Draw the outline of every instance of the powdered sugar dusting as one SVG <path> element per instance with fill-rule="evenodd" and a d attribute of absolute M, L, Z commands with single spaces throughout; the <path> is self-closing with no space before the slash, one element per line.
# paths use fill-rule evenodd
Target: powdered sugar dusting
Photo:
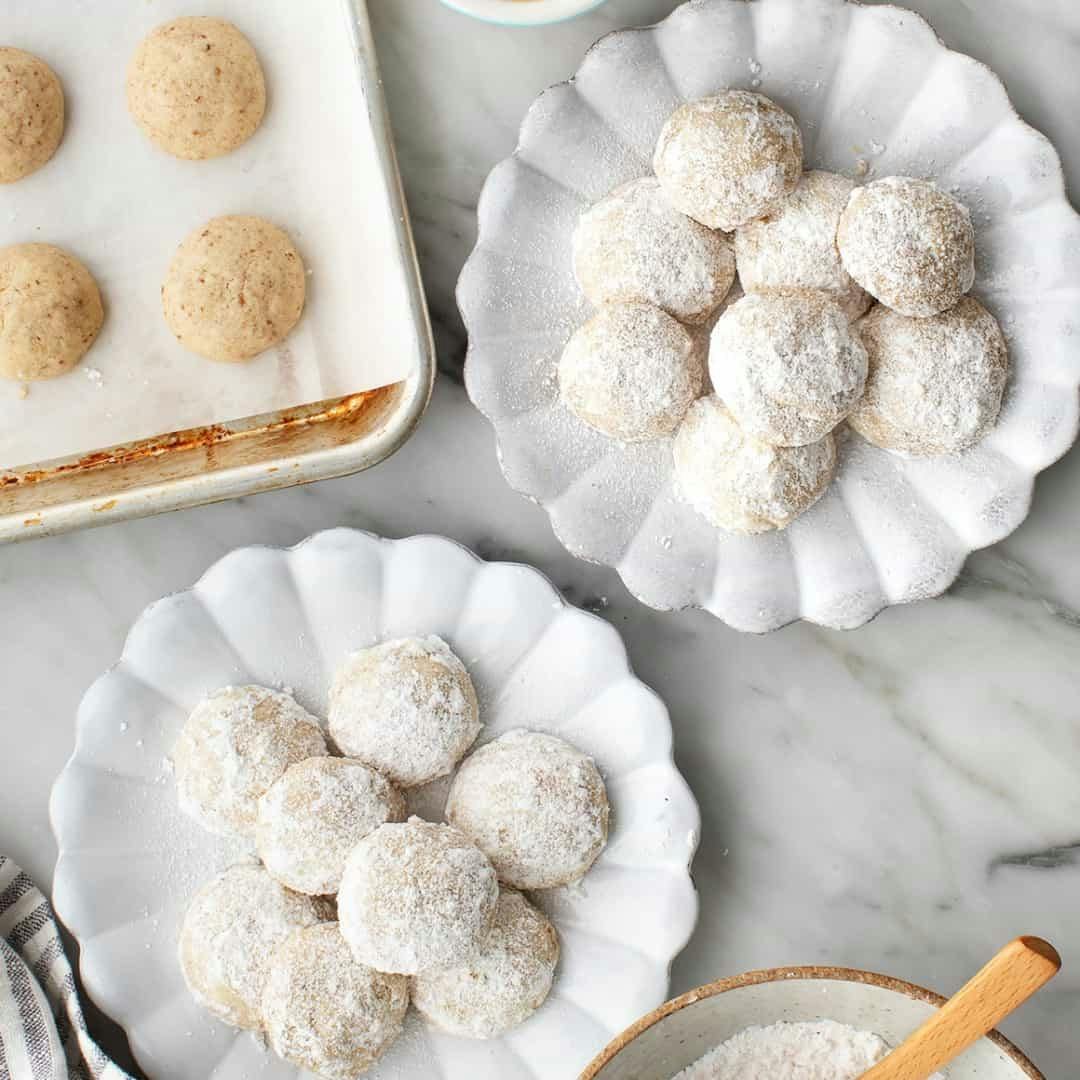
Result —
<path fill-rule="evenodd" d="M 758 439 L 779 446 L 800 446 L 822 439 L 847 416 L 863 392 L 867 371 L 867 353 L 843 310 L 824 293 L 801 290 L 778 290 L 747 295 L 727 309 L 712 332 L 709 365 L 714 389 L 745 431 Z"/>
<path fill-rule="evenodd" d="M 677 489 L 684 500 L 714 526 L 733 532 L 754 534 L 785 527 L 823 494 L 835 471 L 837 456 L 833 435 L 805 446 L 788 448 L 768 445 L 745 434 L 717 396 L 713 395 L 694 403 L 674 442 L 674 460 Z"/>
<path fill-rule="evenodd" d="M 552 888 L 578 880 L 589 870 L 607 841 L 609 806 L 604 783 L 593 761 L 561 738 L 541 733 L 518 730 L 509 732 L 478 750 L 463 764 L 450 791 L 446 809 L 447 819 L 475 841 L 491 860 L 502 882 L 524 890 Z"/>
<path fill-rule="evenodd" d="M 596 305 L 612 301 L 638 301 L 653 304 L 679 320 L 695 323 L 708 319 L 727 295 L 735 277 L 735 262 L 731 244 L 722 234 L 713 231 L 672 208 L 655 177 L 644 177 L 622 186 L 582 214 L 572 240 L 576 277 L 586 297 Z"/>
<path fill-rule="evenodd" d="M 856 1080 L 888 1054 L 890 1048 L 878 1035 L 830 1020 L 809 1022 L 781 1023 L 746 1028 L 674 1076 L 671 1080 Z M 935 1074 L 929 1080 L 944 1080 L 941 1074 Z"/>
<path fill-rule="evenodd" d="M 490 928 L 498 898 L 497 876 L 488 859 L 462 832 L 449 826 L 429 823 L 414 817 L 404 824 L 384 824 L 357 845 L 347 862 L 338 899 L 341 930 L 356 960 L 381 971 L 415 974 L 461 963 L 476 951 Z"/>
<path fill-rule="evenodd" d="M 704 377 L 704 360 L 688 330 L 658 308 L 642 303 L 607 304 L 568 341 L 557 371 L 563 400 L 583 422 L 607 435 L 626 442 L 644 441 L 672 433 L 701 389 Z"/>
<path fill-rule="evenodd" d="M 342 752 L 372 766 L 402 787 L 419 786 L 451 771 L 482 730 L 475 691 L 467 670 L 443 639 L 435 635 L 388 641 L 350 655 L 337 671 L 329 696 L 329 729 Z"/>
<path fill-rule="evenodd" d="M 461 966 L 421 975 L 412 980 L 412 1002 L 430 1023 L 450 1033 L 471 1038 L 490 1039 L 523 1022 L 542 1005 L 550 992 L 559 955 L 558 937 L 549 920 L 516 891 L 502 889 L 492 926 L 481 950 Z"/>

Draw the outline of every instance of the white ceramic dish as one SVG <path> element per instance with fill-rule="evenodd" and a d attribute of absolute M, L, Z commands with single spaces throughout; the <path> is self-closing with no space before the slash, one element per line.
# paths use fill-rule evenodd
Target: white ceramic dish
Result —
<path fill-rule="evenodd" d="M 562 935 L 563 955 L 553 997 L 535 1017 L 500 1040 L 478 1043 L 428 1032 L 413 1016 L 402 1039 L 370 1077 L 379 1080 L 439 1076 L 449 1080 L 498 1075 L 503 1080 L 562 1080 L 578 1071 L 616 1031 L 667 996 L 669 965 L 693 930 L 698 906 L 688 870 L 699 832 L 699 810 L 671 759 L 671 726 L 664 704 L 631 673 L 620 636 L 608 623 L 566 604 L 548 580 L 530 567 L 482 561 L 450 540 L 434 537 L 389 541 L 342 528 L 320 534 L 292 550 L 246 548 L 223 558 L 192 589 L 152 604 L 131 630 L 120 662 L 90 688 L 79 709 L 76 751 L 54 788 L 50 811 L 60 851 L 53 894 L 57 913 L 80 942 L 82 979 L 94 1000 L 126 1029 L 140 1066 L 156 1080 L 230 1080 L 255 1074 L 266 1080 L 286 1080 L 300 1073 L 269 1055 L 254 1038 L 217 1024 L 186 993 L 174 953 L 179 919 L 199 884 L 246 854 L 242 846 L 210 836 L 179 812 L 166 758 L 189 710 L 208 692 L 223 685 L 252 682 L 292 688 L 303 705 L 322 715 L 331 673 L 348 651 L 387 637 L 432 633 L 444 636 L 468 664 L 482 703 L 485 741 L 510 728 L 529 727 L 559 733 L 595 757 L 607 780 L 615 817 L 609 845 L 588 877 L 576 887 L 536 894 Z M 428 817 L 441 815 L 445 783 L 420 791 L 413 807 Z"/>
<path fill-rule="evenodd" d="M 594 45 L 574 79 L 544 92 L 525 117 L 517 151 L 493 170 L 480 200 L 478 245 L 462 273 L 457 297 L 471 337 L 466 373 L 470 395 L 495 426 L 503 471 L 512 486 L 544 506 L 562 543 L 577 556 L 617 568 L 633 594 L 655 608 L 703 607 L 738 629 L 763 632 L 800 618 L 839 629 L 859 626 L 886 606 L 938 595 L 953 582 L 969 552 L 1002 539 L 1026 517 L 1035 475 L 1067 451 L 1077 434 L 1080 359 L 1080 219 L 1066 200 L 1059 158 L 1048 141 L 1018 118 L 998 77 L 982 64 L 945 48 L 922 18 L 894 6 L 865 7 L 838 0 L 691 0 L 656 27 L 614 33 Z M 560 404 L 553 370 L 564 342 L 589 313 L 572 278 L 570 236 L 580 211 L 619 184 L 650 171 L 651 151 L 662 124 L 679 103 L 730 86 L 761 89 L 796 115 L 805 136 L 807 166 L 855 174 L 863 161 L 873 176 L 910 173 L 935 179 L 971 206 L 977 227 L 977 280 L 974 292 L 998 315 L 1010 343 L 1013 371 L 999 423 L 980 445 L 965 455 L 918 460 L 890 455 L 853 436 L 845 442 L 841 472 L 825 497 L 784 532 L 745 538 L 713 529 L 673 494 L 669 440 L 623 447 L 586 428 Z"/>
<path fill-rule="evenodd" d="M 444 4 L 454 10 L 490 23 L 507 26 L 537 26 L 566 21 L 584 14 L 600 6 L 605 0 L 443 0 Z"/>
<path fill-rule="evenodd" d="M 829 1019 L 874 1032 L 894 1047 L 926 1020 L 945 1000 L 935 993 L 890 977 L 842 968 L 786 968 L 752 972 L 701 987 L 659 1007 L 620 1035 L 583 1072 L 579 1080 L 668 1080 L 714 1047 L 749 1026 Z M 1042 1073 L 1013 1045 L 996 1032 L 980 1040 L 946 1070 L 947 1080 L 1045 1080 Z"/>

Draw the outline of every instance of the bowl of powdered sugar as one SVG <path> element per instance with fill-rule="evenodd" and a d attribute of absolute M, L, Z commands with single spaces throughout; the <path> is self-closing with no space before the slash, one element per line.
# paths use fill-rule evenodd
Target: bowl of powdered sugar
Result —
<path fill-rule="evenodd" d="M 581 1075 L 580 1080 L 856 1080 L 914 1031 L 945 1001 L 935 993 L 893 978 L 849 969 L 812 967 L 756 971 L 700 987 L 658 1008 L 620 1035 Z M 994 1031 L 957 1059 L 934 1080 L 1045 1080 L 1042 1073 L 1010 1042 Z"/>

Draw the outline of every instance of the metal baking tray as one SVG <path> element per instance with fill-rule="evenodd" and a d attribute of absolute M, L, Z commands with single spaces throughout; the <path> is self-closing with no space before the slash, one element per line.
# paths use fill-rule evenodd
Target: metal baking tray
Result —
<path fill-rule="evenodd" d="M 435 374 L 434 343 L 391 132 L 365 0 L 342 0 L 351 11 L 352 42 L 379 159 L 390 199 L 399 254 L 408 284 L 408 301 L 417 332 L 413 374 L 402 383 L 307 406 L 169 434 L 19 470 L 0 472 L 0 543 L 21 540 L 160 513 L 357 472 L 379 463 L 401 446 L 414 431 L 429 401 Z"/>

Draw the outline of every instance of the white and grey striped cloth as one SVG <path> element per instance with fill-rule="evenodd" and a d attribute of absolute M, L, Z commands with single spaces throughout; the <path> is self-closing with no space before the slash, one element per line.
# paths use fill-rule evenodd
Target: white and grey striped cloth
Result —
<path fill-rule="evenodd" d="M 59 930 L 48 901 L 24 872 L 9 859 L 0 854 L 0 1080 L 131 1080 L 126 1073 L 110 1061 L 89 1036 L 77 993 L 73 973 L 64 952 Z"/>

